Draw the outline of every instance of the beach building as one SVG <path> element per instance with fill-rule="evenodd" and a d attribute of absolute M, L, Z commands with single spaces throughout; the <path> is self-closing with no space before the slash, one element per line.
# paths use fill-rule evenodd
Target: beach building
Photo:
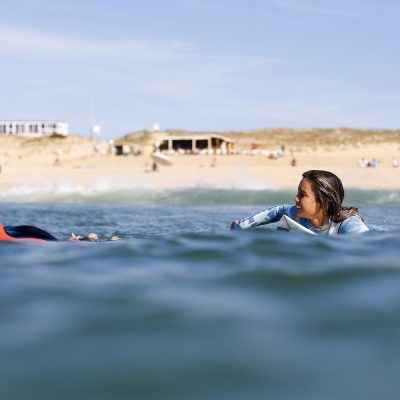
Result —
<path fill-rule="evenodd" d="M 0 134 L 9 135 L 32 136 L 38 137 L 45 136 L 50 136 L 54 134 L 62 135 L 64 136 L 68 135 L 68 123 L 63 121 L 43 120 L 39 121 L 23 120 L 0 120 Z"/>
<path fill-rule="evenodd" d="M 234 148 L 234 140 L 219 134 L 213 134 L 193 134 L 171 135 L 166 134 L 154 135 L 154 142 L 160 151 L 167 152 L 171 154 L 175 152 L 182 153 L 197 153 L 204 152 L 222 154 L 230 154 Z"/>

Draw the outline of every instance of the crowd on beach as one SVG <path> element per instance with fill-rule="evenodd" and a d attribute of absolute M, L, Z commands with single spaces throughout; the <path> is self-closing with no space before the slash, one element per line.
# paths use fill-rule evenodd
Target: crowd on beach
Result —
<path fill-rule="evenodd" d="M 376 168 L 378 167 L 378 161 L 374 158 L 373 157 L 370 161 L 368 160 L 364 157 L 362 157 L 358 162 L 359 167 L 363 168 L 367 167 Z"/>
<path fill-rule="evenodd" d="M 372 158 L 370 161 L 368 160 L 364 157 L 362 157 L 362 158 L 358 160 L 358 166 L 362 168 L 369 167 L 373 168 L 377 168 L 378 167 L 380 163 L 376 158 Z M 392 160 L 392 167 L 394 168 L 398 168 L 399 164 L 397 157 L 393 157 Z"/>

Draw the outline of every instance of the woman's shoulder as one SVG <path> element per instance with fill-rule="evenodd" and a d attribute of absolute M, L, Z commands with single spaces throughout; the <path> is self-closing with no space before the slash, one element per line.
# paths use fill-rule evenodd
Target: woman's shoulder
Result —
<path fill-rule="evenodd" d="M 364 232 L 369 231 L 369 229 L 367 225 L 363 222 L 362 218 L 358 215 L 351 215 L 340 222 L 340 225 L 338 233 L 360 233 Z"/>

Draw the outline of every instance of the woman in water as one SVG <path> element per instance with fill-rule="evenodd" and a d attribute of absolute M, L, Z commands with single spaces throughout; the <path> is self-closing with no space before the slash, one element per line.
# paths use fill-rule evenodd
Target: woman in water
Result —
<path fill-rule="evenodd" d="M 58 241 L 58 239 L 46 231 L 40 228 L 33 226 L 24 225 L 18 226 L 4 226 L 0 223 L 0 241 L 34 241 L 38 242 L 49 241 Z M 85 236 L 77 236 L 72 233 L 68 240 L 77 241 L 100 241 L 99 237 L 96 233 L 92 232 Z M 120 240 L 120 238 L 116 236 L 112 236 L 110 240 Z"/>
<path fill-rule="evenodd" d="M 303 179 L 301 181 L 298 188 L 298 192 L 294 200 L 296 205 L 280 205 L 269 208 L 251 217 L 241 220 L 232 222 L 231 226 L 231 230 L 236 230 L 247 229 L 279 221 L 284 214 L 288 216 L 315 233 L 323 235 L 332 235 L 350 233 L 361 233 L 369 230 L 357 208 L 351 207 L 343 207 L 344 191 L 341 180 L 334 174 L 328 171 L 316 170 L 310 170 L 302 174 Z"/>

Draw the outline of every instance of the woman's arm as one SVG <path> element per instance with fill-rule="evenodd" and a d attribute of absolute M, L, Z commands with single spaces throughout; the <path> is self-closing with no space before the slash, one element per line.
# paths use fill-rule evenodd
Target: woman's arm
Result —
<path fill-rule="evenodd" d="M 292 218 L 296 218 L 296 205 L 279 205 L 264 210 L 250 217 L 240 220 L 236 221 L 232 221 L 231 226 L 231 230 L 240 230 L 253 228 L 258 226 L 267 224 L 279 221 L 283 215 L 287 215 Z"/>

